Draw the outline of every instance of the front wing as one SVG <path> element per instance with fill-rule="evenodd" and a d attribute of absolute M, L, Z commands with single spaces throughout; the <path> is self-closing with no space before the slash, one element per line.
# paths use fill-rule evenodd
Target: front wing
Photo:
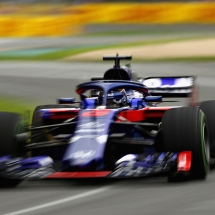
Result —
<path fill-rule="evenodd" d="M 128 155 L 121 158 L 115 167 L 113 171 L 105 171 L 83 172 L 56 172 L 53 167 L 53 160 L 47 156 L 43 156 L 24 159 L 22 158 L 12 158 L 9 156 L 0 157 L 0 178 L 21 179 L 29 179 L 64 178 L 69 178 L 73 179 L 82 178 L 126 178 L 143 177 L 155 174 L 162 173 L 167 173 L 171 171 L 180 172 L 189 172 L 191 167 L 191 151 L 186 151 L 188 152 L 172 153 L 168 152 L 164 153 L 149 155 Z M 129 157 L 131 159 L 126 159 Z"/>

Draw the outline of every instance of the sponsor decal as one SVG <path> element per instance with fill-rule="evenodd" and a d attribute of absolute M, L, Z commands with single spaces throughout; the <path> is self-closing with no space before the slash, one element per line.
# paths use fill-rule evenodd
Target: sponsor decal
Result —
<path fill-rule="evenodd" d="M 180 152 L 178 156 L 177 167 L 177 171 L 189 171 L 191 167 L 192 152 L 190 151 L 186 151 L 184 152 Z"/>
<path fill-rule="evenodd" d="M 163 90 L 167 90 L 166 92 L 171 92 L 169 91 L 176 93 L 188 93 L 192 91 L 189 89 L 172 89 L 171 91 L 171 88 L 179 88 L 185 87 L 190 88 L 192 85 L 193 87 L 193 77 L 183 77 L 179 78 L 169 77 L 170 78 L 166 77 L 162 78 L 150 78 L 145 80 L 141 79 L 139 81 L 146 85 L 148 89 L 151 89 L 160 88 L 152 91 L 150 92 L 155 92 L 160 93 L 158 92 L 163 92 Z M 170 88 L 168 90 L 165 88 Z"/>
<path fill-rule="evenodd" d="M 158 78 L 154 78 L 150 79 L 147 79 L 142 81 L 142 83 L 148 87 L 149 88 L 158 88 L 162 86 L 162 79 Z"/>
<path fill-rule="evenodd" d="M 96 151 L 94 150 L 81 150 L 76 152 L 75 152 L 70 155 L 70 158 L 76 159 L 80 158 L 78 159 L 86 159 L 92 157 L 94 154 L 95 156 Z"/>
<path fill-rule="evenodd" d="M 83 114 L 82 112 L 82 117 L 98 117 L 108 115 L 111 110 L 105 109 L 101 109 L 99 110 L 95 110 L 85 111 Z"/>
<path fill-rule="evenodd" d="M 82 136 L 76 135 L 70 139 L 70 143 L 76 142 L 77 141 L 82 138 L 88 138 L 92 139 L 92 138 L 96 140 L 99 144 L 105 144 L 107 140 L 108 136 L 109 135 L 104 134 L 106 135 L 91 134 L 87 135 L 80 135 Z"/>
<path fill-rule="evenodd" d="M 77 130 L 76 133 L 80 133 L 93 132 L 102 132 L 106 129 L 79 129 L 81 130 Z"/>
<path fill-rule="evenodd" d="M 102 124 L 99 122 L 88 122 L 90 123 L 86 123 L 84 124 L 78 125 L 78 127 L 85 128 L 98 128 L 103 126 L 106 124 Z"/>
<path fill-rule="evenodd" d="M 100 127 L 104 127 L 106 125 L 101 123 L 102 122 L 89 122 L 87 123 L 78 125 L 79 130 L 76 131 L 76 133 L 81 133 L 96 132 L 102 132 L 106 129 Z"/>

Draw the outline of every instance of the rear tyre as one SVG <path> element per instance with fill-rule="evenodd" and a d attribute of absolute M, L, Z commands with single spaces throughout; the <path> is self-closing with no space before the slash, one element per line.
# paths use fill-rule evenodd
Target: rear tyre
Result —
<path fill-rule="evenodd" d="M 15 135 L 18 134 L 25 132 L 25 122 L 21 115 L 14 113 L 4 112 L 0 112 L 0 156 L 11 155 L 12 157 L 23 156 L 25 152 L 24 147 L 23 145 L 19 145 L 17 141 L 16 140 Z M 14 179 L 2 178 L 0 176 L 0 186 L 3 187 L 14 187 L 18 185 L 22 180 L 18 179 Z"/>
<path fill-rule="evenodd" d="M 209 171 L 210 149 L 210 145 L 208 128 L 205 115 L 199 108 L 193 107 L 184 107 L 182 108 L 177 108 L 166 111 L 163 117 L 162 124 L 162 129 L 164 149 L 166 151 L 175 152 L 188 151 L 192 151 L 191 171 L 191 176 L 194 178 L 205 179 Z M 174 175 L 169 175 L 169 181 L 174 181 Z"/>

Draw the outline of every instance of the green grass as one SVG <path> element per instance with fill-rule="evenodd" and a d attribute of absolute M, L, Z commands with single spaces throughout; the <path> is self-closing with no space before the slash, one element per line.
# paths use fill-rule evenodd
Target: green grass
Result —
<path fill-rule="evenodd" d="M 97 45 L 89 47 L 81 47 L 67 48 L 63 50 L 60 50 L 34 56 L 30 56 L 10 55 L 4 55 L 4 52 L 0 52 L 0 60 L 18 60 L 33 61 L 31 60 L 40 61 L 60 60 L 67 57 L 72 56 L 79 54 L 98 50 L 116 48 L 122 48 L 126 47 L 126 48 L 139 46 L 143 46 L 159 44 L 163 44 L 173 42 L 186 41 L 207 38 L 209 37 L 201 36 L 197 36 L 195 37 L 186 37 L 174 38 L 170 38 L 158 39 L 160 40 L 155 39 L 144 41 L 138 41 L 130 43 L 123 43 L 115 45 L 112 44 L 108 45 Z M 13 53 L 15 53 L 14 50 Z M 20 54 L 20 49 L 19 52 Z"/>
<path fill-rule="evenodd" d="M 32 105 L 34 104 L 30 102 L 27 102 L 21 99 L 8 97 L 4 96 L 0 96 L 0 111 L 3 112 L 11 112 L 21 114 L 25 119 L 27 124 L 30 125 L 33 114 L 34 108 L 35 110 L 36 105 Z"/>
<path fill-rule="evenodd" d="M 34 104 L 30 102 L 24 101 L 23 99 L 13 98 L 12 97 L 0 96 L 0 111 L 7 112 L 13 112 L 23 114 L 23 115 L 30 111 L 31 115 L 32 114 L 35 108 Z"/>
<path fill-rule="evenodd" d="M 37 56 L 17 56 L 13 55 L 11 56 L 0 54 L 0 60 L 36 60 L 40 61 L 45 60 L 58 60 L 64 58 L 68 56 L 70 56 L 74 55 L 91 51 L 99 49 L 105 49 L 109 47 L 111 47 L 107 45 L 103 45 L 98 47 L 92 48 L 94 47 L 72 48 L 68 48 L 64 50 L 56 51 L 51 52 L 46 54 L 42 54 Z"/>
<path fill-rule="evenodd" d="M 133 26 L 133 29 L 126 29 L 122 30 L 120 27 L 118 28 L 113 29 L 114 24 L 107 25 L 109 24 L 106 24 L 107 28 L 106 30 L 94 32 L 85 32 L 84 34 L 80 34 L 80 36 L 85 37 L 97 37 L 106 36 L 104 37 L 111 36 L 116 36 L 123 37 L 124 35 L 129 36 L 137 35 L 148 36 L 169 36 L 178 35 L 185 34 L 183 35 L 190 34 L 196 35 L 194 34 L 202 35 L 211 34 L 211 36 L 213 35 L 213 31 L 208 31 L 206 32 L 194 29 L 183 29 L 171 27 L 167 25 L 165 26 L 156 26 L 149 25 L 148 27 L 144 26 L 142 29 L 140 26 L 138 27 Z M 111 25 L 112 30 L 109 30 L 110 25 Z"/>

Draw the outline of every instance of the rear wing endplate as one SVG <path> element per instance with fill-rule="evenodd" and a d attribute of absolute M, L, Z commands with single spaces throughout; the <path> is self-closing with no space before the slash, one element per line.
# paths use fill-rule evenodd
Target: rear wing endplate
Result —
<path fill-rule="evenodd" d="M 181 97 L 181 98 L 185 97 L 189 97 L 193 91 L 195 86 L 195 77 L 193 76 L 170 76 L 168 77 L 149 77 L 144 79 L 140 78 L 139 81 L 140 82 L 147 87 L 148 91 L 151 95 L 159 95 L 165 98 Z"/>

